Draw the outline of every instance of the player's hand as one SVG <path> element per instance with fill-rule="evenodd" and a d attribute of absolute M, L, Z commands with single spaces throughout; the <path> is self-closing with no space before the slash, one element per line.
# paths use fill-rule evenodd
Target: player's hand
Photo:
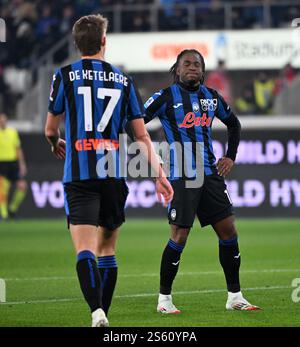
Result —
<path fill-rule="evenodd" d="M 65 159 L 65 149 L 66 143 L 63 139 L 59 139 L 56 145 L 57 146 L 52 146 L 52 148 L 51 148 L 53 153 L 57 159 Z"/>
<path fill-rule="evenodd" d="M 218 174 L 223 177 L 226 177 L 229 173 L 234 164 L 233 160 L 227 157 L 223 157 L 219 159 L 217 165 Z"/>
<path fill-rule="evenodd" d="M 174 192 L 172 187 L 169 181 L 165 177 L 161 177 L 156 179 L 156 191 L 159 203 L 160 202 L 162 202 L 162 195 L 164 199 L 164 205 L 165 207 L 172 201 Z"/>

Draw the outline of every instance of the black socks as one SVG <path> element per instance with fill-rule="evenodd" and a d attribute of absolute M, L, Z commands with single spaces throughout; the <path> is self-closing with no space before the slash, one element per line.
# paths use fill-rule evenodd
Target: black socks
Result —
<path fill-rule="evenodd" d="M 77 265 L 76 267 L 81 289 L 86 301 L 88 304 L 92 312 L 98 309 L 98 308 L 102 308 L 102 303 L 101 280 L 100 276 L 95 259 L 95 255 L 91 252 L 87 250 L 80 252 L 77 256 Z"/>
<path fill-rule="evenodd" d="M 183 250 L 185 245 L 181 245 L 177 243 L 170 239 L 163 253 L 161 262 L 160 277 L 160 294 L 169 295 L 172 289 L 172 285 L 178 271 L 180 260 L 181 254 Z"/>
<path fill-rule="evenodd" d="M 224 271 L 228 291 L 235 293 L 240 291 L 239 271 L 241 260 L 239 251 L 238 242 L 237 236 L 232 239 L 228 240 L 219 240 L 219 259 Z"/>
<path fill-rule="evenodd" d="M 106 256 L 98 257 L 98 267 L 101 277 L 102 300 L 103 305 L 103 309 L 107 316 L 112 299 L 117 279 L 117 273 L 118 271 L 116 259 L 114 255 L 110 256 Z"/>

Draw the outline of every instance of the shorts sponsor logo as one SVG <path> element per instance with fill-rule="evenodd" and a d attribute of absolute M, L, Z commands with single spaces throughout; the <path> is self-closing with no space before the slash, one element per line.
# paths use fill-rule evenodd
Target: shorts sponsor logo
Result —
<path fill-rule="evenodd" d="M 176 209 L 172 209 L 170 213 L 170 216 L 173 221 L 176 219 L 176 214 L 177 216 Z"/>

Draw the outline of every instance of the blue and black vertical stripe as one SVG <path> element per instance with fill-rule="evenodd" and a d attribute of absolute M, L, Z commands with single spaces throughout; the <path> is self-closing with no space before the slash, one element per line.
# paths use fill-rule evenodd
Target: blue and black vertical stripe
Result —
<path fill-rule="evenodd" d="M 75 150 L 75 143 L 77 139 L 78 130 L 77 119 L 77 112 L 76 99 L 73 84 L 69 83 L 69 73 L 74 70 L 71 64 L 61 69 L 65 88 L 66 101 L 65 119 L 66 119 L 65 123 L 66 141 L 67 144 L 64 177 L 64 182 L 68 182 L 74 179 L 80 179 L 80 175 L 79 160 L 77 152 Z"/>
<path fill-rule="evenodd" d="M 97 177 L 96 168 L 96 151 L 91 150 L 80 152 L 85 154 L 87 158 L 83 158 L 83 162 L 87 167 L 88 173 L 87 171 L 88 178 L 94 177 L 93 178 Z M 93 124 L 93 131 L 85 131 L 84 124 L 80 126 L 83 127 L 83 132 L 84 138 L 89 139 L 97 139 L 97 129 L 96 124 Z M 97 88 L 95 88 L 93 80 L 83 79 L 84 85 L 91 88 L 91 94 L 94 101 L 95 93 L 97 93 Z M 88 70 L 94 70 L 93 62 L 89 59 L 85 59 L 81 61 L 82 65 L 81 69 Z M 95 120 L 95 104 L 96 103 L 92 102 L 92 119 Z M 78 115 L 80 119 L 84 119 L 84 115 Z M 83 110 L 82 106 L 80 110 Z"/>
<path fill-rule="evenodd" d="M 75 144 L 77 140 L 102 139 L 119 140 L 119 134 L 122 132 L 126 117 L 132 112 L 136 116 L 141 116 L 143 113 L 143 106 L 138 94 L 129 76 L 127 76 L 107 62 L 99 60 L 84 59 L 76 62 L 61 69 L 61 77 L 65 90 L 65 131 L 67 147 L 63 182 L 100 178 L 106 178 L 106 171 L 98 174 L 96 169 L 98 160 L 104 155 L 108 153 L 105 149 L 103 154 L 96 153 L 96 150 L 88 150 L 76 151 Z M 121 96 L 114 110 L 111 118 L 103 132 L 97 131 L 97 127 L 110 101 L 110 96 L 100 100 L 97 95 L 99 88 L 117 89 L 121 90 Z M 78 88 L 81 86 L 91 87 L 92 103 L 93 130 L 89 131 L 85 131 L 84 99 L 82 95 L 78 95 Z M 106 75 L 106 80 L 86 79 L 81 78 L 82 70 L 103 71 L 103 76 Z M 119 73 L 128 78 L 128 87 L 109 78 L 109 73 Z M 70 74 L 72 71 L 75 76 L 75 70 L 79 71 L 80 78 L 70 81 Z M 116 163 L 118 162 L 119 151 L 111 151 Z M 113 171 L 114 177 L 119 177 L 118 164 Z M 56 86 L 61 83 L 59 75 L 57 75 L 55 82 Z M 57 88 L 53 90 L 57 94 Z"/>
<path fill-rule="evenodd" d="M 208 175 L 212 174 L 213 172 L 212 168 L 214 167 L 215 159 L 215 158 L 212 147 L 211 132 L 211 127 L 203 126 L 202 129 L 202 135 L 204 146 L 204 154 L 205 170 L 205 174 Z M 212 95 L 209 92 L 206 87 L 201 85 L 199 93 L 198 92 L 199 99 L 212 99 Z M 208 118 L 214 118 L 214 113 L 216 112 L 208 110 L 210 111 L 206 111 L 207 117 Z"/>
<path fill-rule="evenodd" d="M 184 145 L 184 140 L 178 127 L 177 120 L 178 115 L 176 113 L 173 107 L 174 101 L 174 96 L 172 86 L 165 90 L 166 98 L 168 100 L 166 106 L 168 110 L 168 117 L 161 119 L 164 130 L 167 137 L 167 141 L 171 144 L 175 142 L 180 143 L 182 149 Z M 179 167 L 179 163 L 182 162 L 182 152 L 178 150 L 178 149 L 174 147 L 174 151 L 170 152 L 170 170 L 171 168 L 170 176 L 170 180 L 178 178 L 182 175 L 184 171 L 184 167 Z"/>

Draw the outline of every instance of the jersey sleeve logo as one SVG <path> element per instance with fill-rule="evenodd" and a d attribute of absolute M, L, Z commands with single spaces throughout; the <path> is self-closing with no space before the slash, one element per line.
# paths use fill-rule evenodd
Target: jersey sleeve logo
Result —
<path fill-rule="evenodd" d="M 50 94 L 49 98 L 51 102 L 54 100 L 52 95 L 54 90 L 54 83 L 56 79 L 56 75 L 54 74 L 53 76 L 53 80 L 51 84 L 50 90 Z"/>
<path fill-rule="evenodd" d="M 150 97 L 146 102 L 144 105 L 145 108 L 147 108 L 154 102 L 154 98 L 152 97 Z"/>
<path fill-rule="evenodd" d="M 158 91 L 160 92 L 155 92 L 154 95 L 149 98 L 144 105 L 144 109 L 145 108 L 147 109 L 158 97 L 162 95 L 162 90 Z"/>

